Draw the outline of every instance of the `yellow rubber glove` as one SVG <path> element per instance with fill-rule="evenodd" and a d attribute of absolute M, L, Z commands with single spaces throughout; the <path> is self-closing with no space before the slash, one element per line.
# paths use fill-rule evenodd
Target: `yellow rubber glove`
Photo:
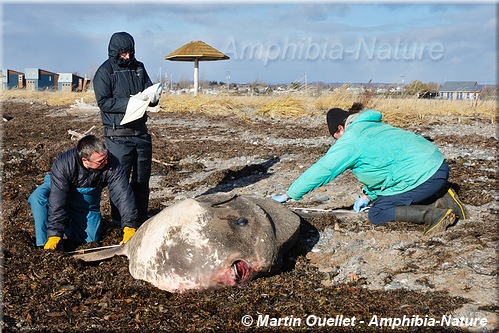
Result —
<path fill-rule="evenodd" d="M 57 236 L 50 236 L 44 246 L 44 250 L 55 250 L 58 244 L 61 239 L 61 237 Z"/>
<path fill-rule="evenodd" d="M 120 245 L 124 244 L 135 234 L 136 228 L 124 227 L 123 231 L 124 231 L 123 239 L 120 243 Z"/>

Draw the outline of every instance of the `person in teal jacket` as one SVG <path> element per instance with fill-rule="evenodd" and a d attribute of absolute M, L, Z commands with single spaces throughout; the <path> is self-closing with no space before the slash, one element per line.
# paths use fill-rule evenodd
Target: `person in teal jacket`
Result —
<path fill-rule="evenodd" d="M 367 110 L 353 114 L 338 108 L 333 108 L 327 112 L 328 129 L 336 141 L 326 154 L 308 169 L 292 184 L 284 195 L 277 195 L 272 198 L 282 203 L 290 199 L 301 200 L 304 195 L 330 182 L 346 170 L 351 170 L 359 181 L 364 185 L 363 192 L 352 208 L 358 213 L 369 205 L 368 218 L 374 225 L 394 221 L 405 221 L 425 225 L 425 235 L 446 230 L 447 227 L 455 223 L 457 218 L 466 219 L 466 212 L 456 193 L 448 184 L 449 168 L 442 154 L 436 146 L 420 135 L 391 126 L 382 122 L 382 114 L 375 110 Z"/>

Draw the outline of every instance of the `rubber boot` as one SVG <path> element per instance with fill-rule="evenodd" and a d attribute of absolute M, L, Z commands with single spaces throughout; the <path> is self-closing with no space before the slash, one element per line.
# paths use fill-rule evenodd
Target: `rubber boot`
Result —
<path fill-rule="evenodd" d="M 405 221 L 425 225 L 424 235 L 427 236 L 431 234 L 436 234 L 444 231 L 456 221 L 456 215 L 451 209 L 439 208 L 435 207 L 432 205 L 413 205 L 409 206 L 400 206 L 395 208 L 395 221 Z"/>
<path fill-rule="evenodd" d="M 467 213 L 465 207 L 459 199 L 456 192 L 451 188 L 449 188 L 445 195 L 437 200 L 434 204 L 435 207 L 439 208 L 452 209 L 453 211 L 460 220 L 465 220 L 467 217 Z"/>

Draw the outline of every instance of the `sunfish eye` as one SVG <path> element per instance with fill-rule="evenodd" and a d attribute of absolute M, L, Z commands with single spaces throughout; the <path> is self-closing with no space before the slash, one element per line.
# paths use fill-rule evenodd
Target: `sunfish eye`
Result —
<path fill-rule="evenodd" d="M 247 224 L 248 223 L 248 219 L 243 217 L 238 218 L 235 222 L 237 226 L 243 226 Z"/>

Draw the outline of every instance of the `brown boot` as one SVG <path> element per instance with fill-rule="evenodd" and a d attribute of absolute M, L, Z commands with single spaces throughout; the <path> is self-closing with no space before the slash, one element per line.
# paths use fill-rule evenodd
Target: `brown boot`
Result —
<path fill-rule="evenodd" d="M 435 207 L 432 205 L 424 206 L 426 205 L 413 205 L 409 206 L 400 206 L 395 208 L 395 221 L 405 221 L 425 225 L 424 236 L 437 234 L 446 230 L 451 225 L 455 223 L 456 219 L 455 213 L 450 209 L 444 209 Z"/>
<path fill-rule="evenodd" d="M 433 235 L 446 231 L 447 228 L 455 223 L 456 219 L 456 214 L 450 209 L 445 210 L 441 210 L 444 211 L 438 214 L 440 215 L 434 215 L 435 218 L 431 224 L 425 224 L 424 236 Z"/>
<path fill-rule="evenodd" d="M 465 220 L 468 216 L 465 207 L 459 199 L 457 193 L 451 188 L 449 188 L 445 195 L 437 200 L 434 204 L 435 207 L 440 208 L 452 209 L 453 211 L 460 220 Z"/>

